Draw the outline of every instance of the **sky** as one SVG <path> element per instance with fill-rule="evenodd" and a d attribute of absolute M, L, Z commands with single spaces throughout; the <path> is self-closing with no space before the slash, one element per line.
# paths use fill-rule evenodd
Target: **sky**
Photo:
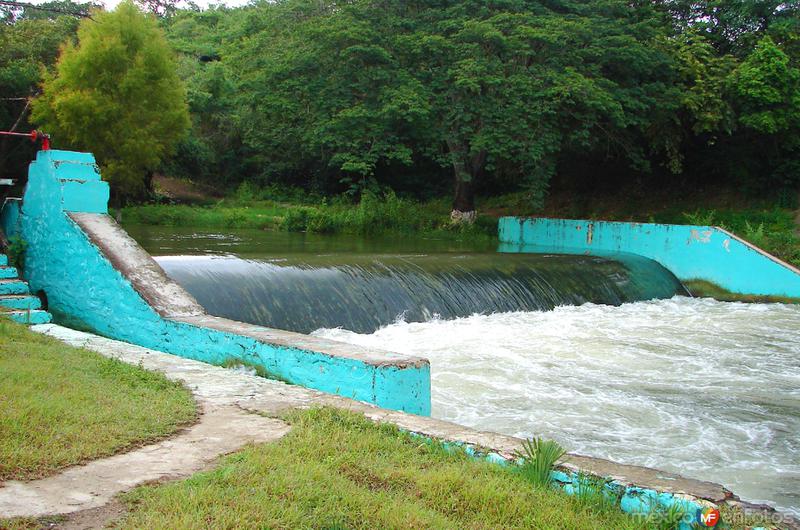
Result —
<path fill-rule="evenodd" d="M 212 4 L 223 4 L 230 7 L 240 6 L 249 3 L 249 0 L 194 0 L 194 2 L 202 8 L 205 8 Z M 123 0 L 94 0 L 102 4 L 109 10 L 113 9 L 118 4 Z M 48 1 L 49 0 L 19 0 L 27 3 L 38 4 Z M 186 5 L 183 2 L 179 3 L 179 7 L 183 7 Z"/>

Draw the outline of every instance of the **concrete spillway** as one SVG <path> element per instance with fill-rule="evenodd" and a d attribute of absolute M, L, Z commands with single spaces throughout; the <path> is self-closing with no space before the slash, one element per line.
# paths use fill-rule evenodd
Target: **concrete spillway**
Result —
<path fill-rule="evenodd" d="M 610 259 L 587 256 L 551 255 L 446 254 L 410 255 L 310 255 L 306 254 L 272 259 L 242 259 L 231 256 L 181 256 L 156 258 L 167 274 L 187 290 L 208 310 L 214 314 L 252 323 L 307 333 L 320 328 L 342 327 L 360 333 L 370 332 L 400 319 L 410 322 L 423 322 L 436 316 L 445 319 L 512 311 L 549 310 L 561 305 L 577 305 L 588 302 L 613 305 L 634 301 L 669 297 L 685 293 L 680 283 L 670 272 L 651 260 L 630 255 Z"/>

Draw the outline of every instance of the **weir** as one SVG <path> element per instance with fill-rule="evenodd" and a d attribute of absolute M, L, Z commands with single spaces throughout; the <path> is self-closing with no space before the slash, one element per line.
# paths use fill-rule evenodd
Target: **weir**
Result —
<path fill-rule="evenodd" d="M 492 461 L 513 461 L 521 440 L 421 417 L 430 414 L 430 368 L 427 359 L 333 341 L 212 316 L 107 215 L 108 190 L 91 154 L 62 151 L 41 151 L 32 165 L 23 199 L 6 201 L 0 215 L 3 230 L 11 237 L 21 237 L 27 244 L 24 273 L 33 292 L 45 295 L 50 310 L 58 322 L 159 351 L 214 364 L 237 361 L 258 365 L 271 375 L 288 382 L 384 408 L 380 409 L 350 401 L 346 405 L 421 435 L 461 444 Z M 471 311 L 548 308 L 558 304 L 593 301 L 610 304 L 683 293 L 679 280 L 643 252 L 627 254 L 615 248 L 612 256 L 503 256 L 467 263 L 438 265 L 419 258 L 362 257 L 360 262 L 331 264 L 306 258 L 280 265 L 256 261 L 229 262 L 206 259 L 188 263 L 161 261 L 177 277 L 199 272 L 201 289 L 192 289 L 201 297 L 213 282 L 224 293 L 228 274 L 256 274 L 266 285 L 271 275 L 288 285 L 283 301 L 299 296 L 314 318 L 323 312 L 320 322 L 370 299 L 370 304 L 352 314 L 352 324 L 368 329 L 380 325 L 397 311 L 421 301 L 425 310 L 456 317 Z M 692 511 L 739 501 L 721 486 L 650 469 L 571 454 L 563 459 L 553 477 L 566 491 L 577 492 L 589 474 L 622 491 L 620 509 L 635 514 L 679 506 Z M 502 232 L 511 245 L 504 250 L 527 252 L 528 248 L 523 232 Z M 331 287 L 346 295 L 317 305 L 314 296 Z M 389 293 L 389 303 L 379 312 L 377 302 Z M 287 312 L 297 327 L 304 314 Z M 574 254 L 585 254 L 587 250 L 553 246 Z M 240 295 L 259 297 L 262 286 Z M 363 291 L 351 292 L 357 282 Z M 273 309 L 264 320 L 275 319 Z M 427 318 L 424 312 L 412 318 Z"/>
<path fill-rule="evenodd" d="M 280 258 L 242 259 L 230 256 L 184 256 L 155 258 L 165 271 L 212 313 L 241 321 L 307 333 L 322 328 L 341 328 L 360 333 L 370 333 L 401 318 L 407 322 L 423 322 L 435 317 L 446 319 L 499 312 L 549 310 L 562 305 L 578 305 L 588 302 L 613 305 L 686 293 L 679 281 L 670 273 L 653 261 L 633 255 L 619 256 L 614 260 L 596 257 L 559 255 L 500 255 L 493 254 L 359 255 L 284 255 Z"/>
<path fill-rule="evenodd" d="M 107 215 L 108 185 L 102 181 L 93 156 L 87 153 L 50 150 L 39 152 L 29 171 L 29 177 L 23 199 L 6 201 L 1 217 L 4 231 L 11 238 L 20 237 L 26 242 L 25 275 L 32 291 L 46 295 L 50 311 L 57 321 L 109 337 L 214 364 L 236 361 L 259 366 L 273 376 L 292 383 L 393 409 L 426 415 L 430 413 L 430 376 L 428 360 L 380 350 L 358 347 L 290 332 L 261 327 L 211 316 L 180 286 L 168 278 L 150 256 Z"/>
<path fill-rule="evenodd" d="M 703 282 L 739 295 L 784 299 L 796 302 L 800 300 L 800 270 L 788 264 L 720 227 L 706 226 L 537 218 L 504 217 L 499 220 L 499 236 L 502 252 L 555 252 L 573 254 L 607 256 L 619 253 L 631 253 L 654 260 L 676 275 L 680 280 L 688 284 Z"/>

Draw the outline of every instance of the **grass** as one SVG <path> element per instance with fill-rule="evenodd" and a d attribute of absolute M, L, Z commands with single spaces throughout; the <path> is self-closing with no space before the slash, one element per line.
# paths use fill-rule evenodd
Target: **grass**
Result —
<path fill-rule="evenodd" d="M 283 382 L 289 384 L 293 384 L 289 380 L 276 373 L 269 370 L 260 364 L 240 359 L 228 359 L 221 364 L 222 367 L 232 369 L 242 368 L 253 373 L 257 376 L 263 378 Z"/>
<path fill-rule="evenodd" d="M 269 199 L 252 199 L 244 200 L 235 196 L 218 201 L 214 204 L 196 205 L 152 204 L 126 207 L 122 211 L 123 223 L 168 226 L 187 226 L 199 228 L 248 228 L 331 234 L 379 235 L 388 233 L 401 234 L 424 234 L 453 239 L 476 238 L 494 238 L 496 231 L 496 219 L 489 216 L 481 216 L 474 226 L 453 226 L 449 219 L 450 209 L 446 201 L 441 199 L 423 203 L 398 197 L 390 193 L 384 196 L 365 194 L 359 202 L 355 203 L 344 197 L 337 197 L 331 200 L 319 199 L 315 204 L 306 200 L 295 203 L 280 202 Z"/>
<path fill-rule="evenodd" d="M 201 228 L 252 228 L 301 232 L 370 235 L 393 234 L 415 234 L 461 240 L 488 239 L 496 237 L 497 218 L 506 215 L 598 219 L 676 224 L 718 225 L 796 266 L 800 266 L 800 238 L 794 212 L 784 201 L 748 198 L 732 192 L 720 192 L 710 196 L 645 195 L 630 199 L 626 194 L 587 196 L 554 192 L 542 208 L 537 208 L 526 193 L 513 193 L 477 199 L 478 218 L 474 227 L 455 226 L 449 221 L 450 205 L 448 197 L 421 202 L 399 197 L 390 192 L 381 196 L 366 192 L 358 204 L 343 196 L 328 198 L 303 194 L 301 190 L 290 188 L 283 191 L 273 187 L 261 190 L 242 185 L 233 195 L 213 203 L 191 206 L 187 205 L 155 204 L 128 207 L 123 210 L 123 222 L 135 224 L 196 227 Z"/>
<path fill-rule="evenodd" d="M 226 458 L 217 469 L 174 483 L 139 488 L 123 497 L 131 512 L 119 525 L 123 528 L 510 528 L 626 529 L 643 527 L 641 521 L 615 510 L 599 509 L 551 488 L 533 486 L 523 475 L 508 468 L 469 458 L 463 451 L 454 451 L 402 432 L 392 425 L 375 425 L 359 415 L 328 408 L 289 413 L 293 430 L 278 443 L 255 446 Z"/>
<path fill-rule="evenodd" d="M 550 440 L 544 440 L 540 438 L 535 438 L 523 441 L 523 451 L 520 455 L 523 463 L 520 467 L 520 472 L 526 477 L 528 481 L 538 486 L 544 486 L 549 484 L 551 480 L 550 476 L 554 465 L 566 452 L 556 441 Z"/>
<path fill-rule="evenodd" d="M 168 380 L 162 375 L 81 349 L 69 346 L 49 337 L 32 332 L 25 327 L 0 318 L 0 480 L 17 479 L 33 479 L 51 474 L 62 468 L 112 454 L 169 435 L 196 418 L 196 408 L 190 392 L 180 384 Z"/>
<path fill-rule="evenodd" d="M 760 295 L 746 295 L 729 291 L 718 285 L 708 281 L 695 279 L 681 282 L 694 297 L 706 297 L 721 301 L 732 302 L 761 303 L 790 303 L 795 304 L 800 303 L 800 299 L 788 297 Z"/>

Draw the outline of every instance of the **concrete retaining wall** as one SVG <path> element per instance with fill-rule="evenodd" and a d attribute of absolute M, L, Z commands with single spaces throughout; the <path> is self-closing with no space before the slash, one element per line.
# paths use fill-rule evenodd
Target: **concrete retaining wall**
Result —
<path fill-rule="evenodd" d="M 0 217 L 8 234 L 21 236 L 28 244 L 24 272 L 33 293 L 46 292 L 50 310 L 60 322 L 135 344 L 214 364 L 237 360 L 258 365 L 277 377 L 292 383 L 397 410 L 426 415 L 430 414 L 430 368 L 427 360 L 374 349 L 368 349 L 294 333 L 260 327 L 211 316 L 181 287 L 168 278 L 152 258 L 107 215 L 108 185 L 102 181 L 92 154 L 61 151 L 41 151 L 30 167 L 28 182 L 20 209 L 17 201 L 7 202 Z"/>
<path fill-rule="evenodd" d="M 733 293 L 756 296 L 800 298 L 800 271 L 721 228 L 708 226 L 676 225 L 579 220 L 505 217 L 499 220 L 499 235 L 502 252 L 548 252 L 607 255 L 611 253 L 632 253 L 655 260 L 685 282 L 699 280 L 709 282 Z"/>

